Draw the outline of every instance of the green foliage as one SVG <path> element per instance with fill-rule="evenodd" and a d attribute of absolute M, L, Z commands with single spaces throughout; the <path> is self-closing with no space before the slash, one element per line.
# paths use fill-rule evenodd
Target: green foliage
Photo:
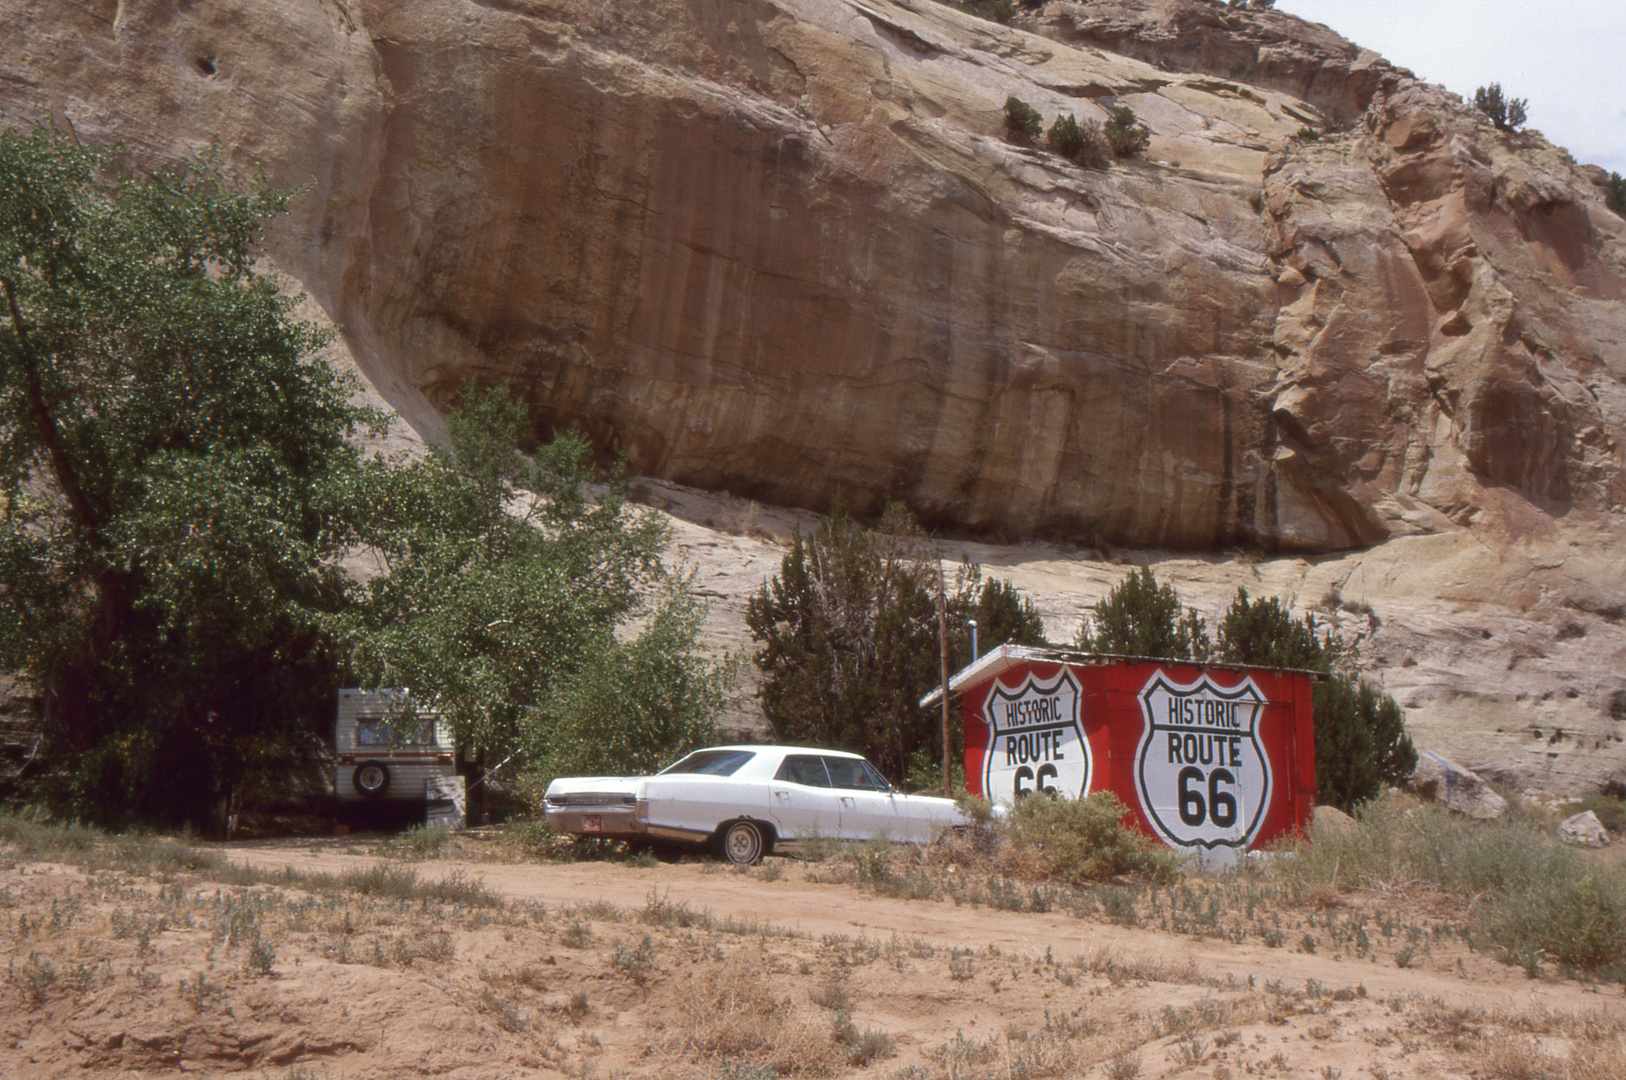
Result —
<path fill-rule="evenodd" d="M 1114 156 L 1118 158 L 1138 157 L 1149 145 L 1150 132 L 1146 125 L 1139 123 L 1132 109 L 1125 104 L 1113 107 L 1104 128 L 1104 134 Z"/>
<path fill-rule="evenodd" d="M 653 514 L 637 512 L 627 504 L 625 479 L 617 473 L 595 494 L 591 448 L 581 433 L 567 433 L 528 456 L 519 452 L 526 425 L 524 406 L 500 390 L 481 391 L 470 383 L 451 422 L 451 445 L 418 461 L 374 469 L 369 476 L 367 547 L 391 572 L 369 584 L 366 597 L 343 622 L 353 667 L 365 685 L 410 686 L 419 701 L 433 701 L 456 740 L 498 757 L 522 751 L 539 778 L 580 771 L 625 773 L 653 769 L 714 737 L 713 720 L 734 670 L 731 661 L 705 657 L 698 644 L 704 610 L 694 598 L 688 577 L 662 568 L 668 532 Z"/>
<path fill-rule="evenodd" d="M 1379 794 L 1385 785 L 1402 783 L 1416 766 L 1416 750 L 1405 731 L 1402 712 L 1391 696 L 1379 692 L 1357 675 L 1353 657 L 1327 633 L 1318 637 L 1312 616 L 1295 621 L 1274 596 L 1252 600 L 1241 588 L 1220 624 L 1217 657 L 1224 662 L 1305 669 L 1327 673 L 1328 678 L 1313 687 L 1318 801 L 1347 811 Z"/>
<path fill-rule="evenodd" d="M 1507 820 L 1486 823 L 1465 818 L 1436 805 L 1415 806 L 1398 800 L 1379 799 L 1358 808 L 1356 826 L 1316 832 L 1312 842 L 1295 843 L 1279 853 L 1273 870 L 1302 885 L 1370 883 L 1386 886 L 1425 881 L 1447 892 L 1473 898 L 1467 912 L 1478 931 L 1498 946 L 1503 960 L 1537 970 L 1543 957 L 1568 969 L 1626 978 L 1626 874 L 1558 841 L 1542 823 Z"/>
<path fill-rule="evenodd" d="M 502 394 L 466 390 L 449 446 L 418 461 L 363 458 L 353 437 L 384 418 L 351 403 L 357 387 L 313 355 L 327 333 L 290 317 L 294 302 L 252 268 L 263 219 L 284 211 L 289 195 L 261 185 L 246 195 L 231 190 L 213 150 L 179 173 L 134 180 L 115 171 L 110 156 L 39 128 L 0 139 L 0 467 L 0 669 L 23 672 L 42 693 L 46 772 L 36 792 L 69 817 L 208 823 L 259 770 L 282 770 L 325 729 L 340 676 L 377 686 L 411 686 L 415 701 L 433 701 L 460 740 L 489 751 L 529 750 L 532 760 L 638 765 L 703 741 L 730 670 L 696 649 L 700 614 L 685 578 L 660 568 L 667 533 L 653 517 L 630 513 L 618 475 L 597 495 L 590 448 L 579 434 L 559 439 L 528 457 L 518 453 L 527 410 Z M 341 570 L 341 558 L 366 556 L 384 572 L 364 587 Z"/>
<path fill-rule="evenodd" d="M 6 598 L 0 629 L 0 668 L 24 671 L 42 694 L 46 760 L 64 765 L 42 793 L 71 813 L 106 819 L 130 812 L 161 820 L 199 819 L 261 760 L 280 760 L 298 744 L 313 702 L 334 680 L 323 618 L 343 605 L 348 590 L 337 560 L 355 538 L 354 493 L 360 458 L 349 436 L 379 418 L 351 404 L 352 385 L 310 355 L 326 335 L 290 318 L 293 302 L 251 268 L 262 219 L 284 211 L 288 195 L 261 185 L 244 195 L 229 189 L 213 150 L 181 172 L 137 180 L 118 174 L 106 152 L 81 148 L 55 131 L 0 132 L 0 422 L 0 586 Z"/>
<path fill-rule="evenodd" d="M 1009 96 L 1005 104 L 1005 122 L 1007 139 L 1013 143 L 1029 146 L 1036 145 L 1043 132 L 1042 118 L 1038 111 L 1014 96 Z"/>
<path fill-rule="evenodd" d="M 1496 128 L 1503 131 L 1513 131 L 1522 126 L 1527 120 L 1528 99 L 1505 97 L 1501 85 L 1494 82 L 1487 86 L 1477 88 L 1474 94 L 1473 105 L 1490 119 Z"/>
<path fill-rule="evenodd" d="M 1099 169 L 1107 167 L 1111 159 L 1111 148 L 1100 124 L 1092 120 L 1087 120 L 1081 124 L 1070 114 L 1058 117 L 1046 134 L 1047 145 L 1055 153 L 1086 167 Z"/>
<path fill-rule="evenodd" d="M 891 506 L 876 529 L 865 529 L 838 505 L 811 535 L 796 534 L 777 574 L 747 604 L 747 624 L 760 647 L 755 657 L 764 674 L 761 703 L 778 739 L 863 752 L 894 780 L 903 778 L 911 759 L 941 762 L 941 713 L 918 707 L 919 699 L 942 682 L 936 602 L 939 556 L 901 506 Z M 967 619 L 976 619 L 983 650 L 1011 640 L 1025 645 L 1043 642 L 1043 628 L 1035 607 L 1006 582 L 983 579 L 980 567 L 967 563 L 960 567 L 946 596 L 951 671 L 971 660 Z"/>
<path fill-rule="evenodd" d="M 1368 681 L 1336 676 L 1315 685 L 1314 694 L 1318 801 L 1347 811 L 1379 794 L 1385 785 L 1402 783 L 1416 766 L 1417 753 L 1404 728 L 1403 714 L 1393 698 L 1374 689 Z"/>
<path fill-rule="evenodd" d="M 1128 808 L 1111 791 L 1097 791 L 1082 799 L 1065 799 L 1039 793 L 1017 800 L 1009 819 L 1009 828 L 1016 837 L 1038 849 L 1051 875 L 1076 884 L 1103 880 L 1131 872 L 1150 872 L 1163 881 L 1172 876 L 1182 856 L 1148 839 L 1122 822 Z"/>
<path fill-rule="evenodd" d="M 1143 566 L 1111 590 L 1106 598 L 1094 606 L 1093 613 L 1081 622 L 1076 639 L 1077 647 L 1085 651 L 1133 656 L 1202 661 L 1207 659 L 1211 648 L 1204 621 L 1193 608 L 1182 611 L 1178 595 L 1172 585 L 1157 583 L 1151 569 Z"/>
<path fill-rule="evenodd" d="M 1049 129 L 1046 136 L 1047 144 L 1052 152 L 1071 160 L 1076 159 L 1083 149 L 1083 137 L 1075 117 L 1070 115 L 1058 116 Z"/>
<path fill-rule="evenodd" d="M 1626 217 L 1626 179 L 1617 172 L 1611 174 L 1607 182 L 1606 191 L 1606 206 L 1619 216 Z"/>
<path fill-rule="evenodd" d="M 1282 667 L 1327 672 L 1345 662 L 1345 651 L 1329 634 L 1318 637 L 1314 620 L 1308 614 L 1301 620 L 1295 620 L 1275 596 L 1251 600 L 1245 589 L 1240 589 L 1218 626 L 1217 658 L 1228 663 Z"/>

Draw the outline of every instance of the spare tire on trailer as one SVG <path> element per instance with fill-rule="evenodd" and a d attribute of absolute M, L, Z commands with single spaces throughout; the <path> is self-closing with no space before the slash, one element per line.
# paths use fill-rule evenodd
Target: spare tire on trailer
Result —
<path fill-rule="evenodd" d="M 365 798 L 379 798 L 386 793 L 390 785 L 391 777 L 388 767 L 384 763 L 370 761 L 361 763 L 355 769 L 352 777 L 354 789 Z"/>

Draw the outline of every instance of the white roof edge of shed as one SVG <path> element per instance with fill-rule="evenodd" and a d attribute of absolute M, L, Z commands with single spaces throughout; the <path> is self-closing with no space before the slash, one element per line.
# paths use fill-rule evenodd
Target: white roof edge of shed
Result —
<path fill-rule="evenodd" d="M 1327 678 L 1325 673 L 1312 670 L 1173 659 L 1169 658 L 1096 653 L 1065 649 L 1052 646 L 1028 646 L 1005 644 L 985 654 L 952 675 L 949 681 L 950 695 L 999 675 L 1020 663 L 1034 661 L 1075 664 L 1099 664 L 1118 662 L 1175 664 L 1232 670 L 1271 670 L 1304 674 L 1317 681 Z M 920 700 L 920 707 L 929 708 L 940 700 L 943 691 L 940 685 Z"/>

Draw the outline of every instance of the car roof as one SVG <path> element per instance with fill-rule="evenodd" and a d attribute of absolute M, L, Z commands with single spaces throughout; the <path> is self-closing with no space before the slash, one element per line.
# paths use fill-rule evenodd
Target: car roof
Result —
<path fill-rule="evenodd" d="M 710 751 L 746 751 L 758 753 L 796 754 L 818 754 L 858 759 L 862 759 L 863 755 L 839 750 L 813 747 L 758 744 L 733 744 L 700 748 L 690 753 L 698 753 Z"/>

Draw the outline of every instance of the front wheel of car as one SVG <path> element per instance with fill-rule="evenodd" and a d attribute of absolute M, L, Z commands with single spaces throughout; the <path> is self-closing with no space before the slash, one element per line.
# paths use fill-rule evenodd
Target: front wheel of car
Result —
<path fill-rule="evenodd" d="M 731 823 L 723 833 L 720 846 L 723 857 L 732 864 L 743 866 L 753 865 L 761 860 L 768 850 L 768 843 L 761 826 L 752 821 L 742 820 Z"/>

